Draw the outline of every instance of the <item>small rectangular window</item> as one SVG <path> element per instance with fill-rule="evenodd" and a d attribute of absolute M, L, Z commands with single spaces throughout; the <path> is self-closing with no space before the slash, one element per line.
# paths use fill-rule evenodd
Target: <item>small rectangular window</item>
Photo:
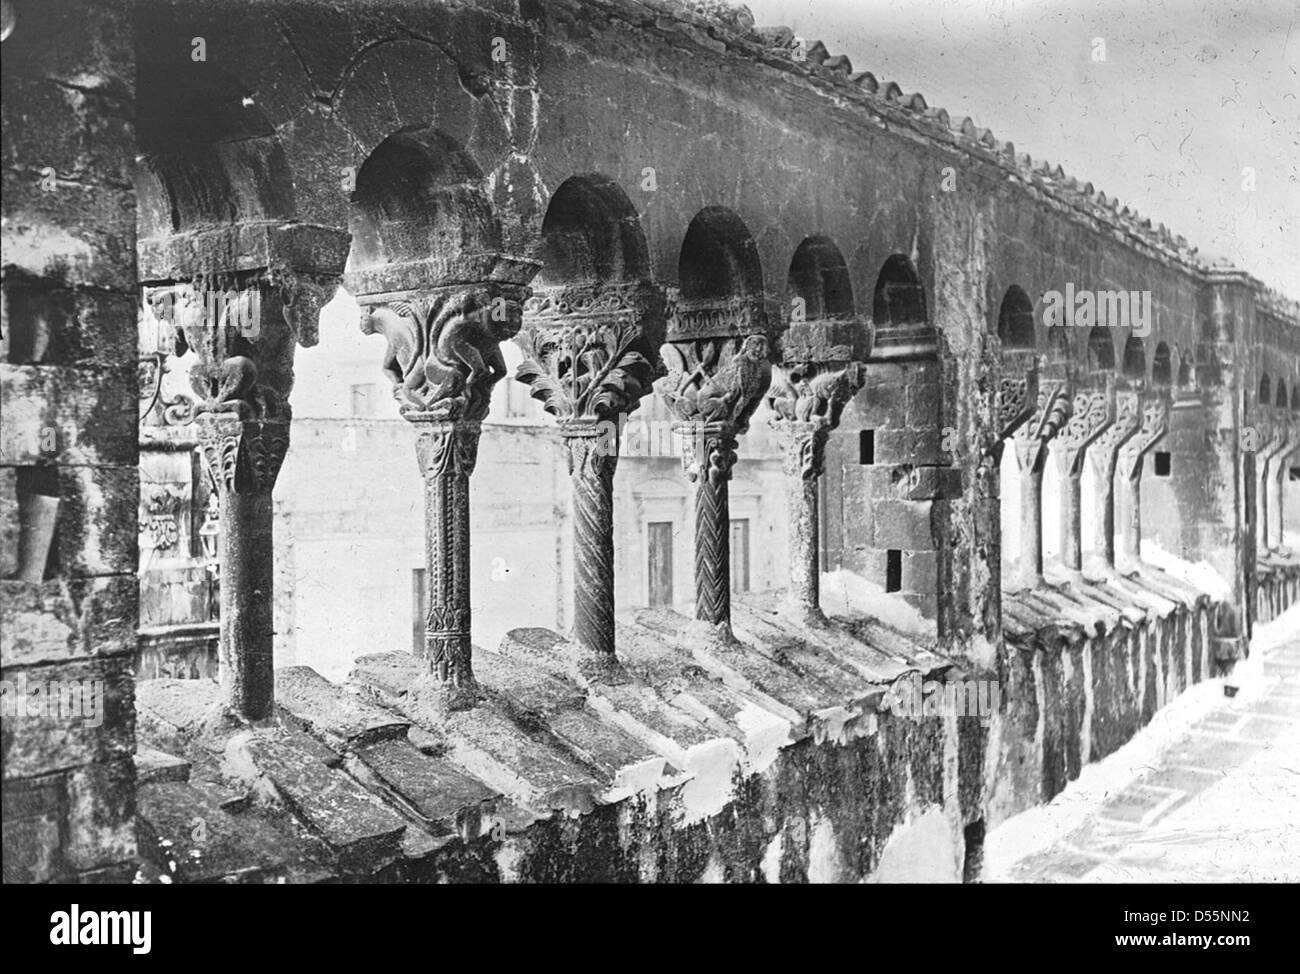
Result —
<path fill-rule="evenodd" d="M 1154 453 L 1154 472 L 1156 477 L 1169 477 L 1171 470 L 1171 453 L 1166 451 L 1158 451 Z"/>
<path fill-rule="evenodd" d="M 886 592 L 894 592 L 901 591 L 902 585 L 902 552 L 898 549 L 888 549 L 887 556 L 885 588 Z"/>
<path fill-rule="evenodd" d="M 859 432 L 859 465 L 873 465 L 875 461 L 874 458 L 874 429 L 864 429 Z"/>

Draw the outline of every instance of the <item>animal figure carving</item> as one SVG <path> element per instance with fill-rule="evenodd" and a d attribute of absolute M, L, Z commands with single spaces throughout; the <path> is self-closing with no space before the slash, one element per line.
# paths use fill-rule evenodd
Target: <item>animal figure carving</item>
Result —
<path fill-rule="evenodd" d="M 361 330 L 364 335 L 381 334 L 387 342 L 381 369 L 392 383 L 394 396 L 402 402 L 420 403 L 420 394 L 427 383 L 425 372 L 422 335 L 413 310 L 409 305 L 397 304 L 391 307 L 385 306 L 378 307 L 362 315 Z"/>
<path fill-rule="evenodd" d="M 690 404 L 689 411 L 705 421 L 744 422 L 748 414 L 767 390 L 771 381 L 771 366 L 768 360 L 768 347 L 766 338 L 761 335 L 751 335 L 746 337 L 732 356 L 713 376 L 709 376 L 701 365 L 693 372 L 690 382 L 699 381 L 699 386 L 692 391 L 688 386 L 681 396 Z"/>
<path fill-rule="evenodd" d="M 410 302 L 394 302 L 374 309 L 362 318 L 361 329 L 364 334 L 383 334 L 387 342 L 382 369 L 393 384 L 395 398 L 413 409 L 446 409 L 457 412 L 486 410 L 492 386 L 508 373 L 498 342 L 513 335 L 512 322 L 516 327 L 520 319 L 518 303 L 492 299 L 486 291 L 470 290 L 451 294 L 424 313 Z"/>

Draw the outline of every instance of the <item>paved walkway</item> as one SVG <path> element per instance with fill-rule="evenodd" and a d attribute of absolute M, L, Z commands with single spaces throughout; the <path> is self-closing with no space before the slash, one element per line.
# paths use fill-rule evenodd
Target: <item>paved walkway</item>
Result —
<path fill-rule="evenodd" d="M 985 881 L 1038 882 L 1300 882 L 1300 608 L 1295 608 L 1257 633 L 1255 656 L 1242 674 L 1240 693 L 1228 699 L 1219 680 L 1189 692 L 1187 701 L 1174 701 L 1166 720 L 1160 716 L 1128 746 L 1089 769 L 1050 805 L 1011 819 L 988 837 Z"/>

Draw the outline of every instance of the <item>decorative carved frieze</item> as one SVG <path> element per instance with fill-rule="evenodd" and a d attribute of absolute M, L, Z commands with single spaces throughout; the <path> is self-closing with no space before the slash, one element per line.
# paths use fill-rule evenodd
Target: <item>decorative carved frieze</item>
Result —
<path fill-rule="evenodd" d="M 672 343 L 725 338 L 742 338 L 753 335 L 766 335 L 769 329 L 766 301 L 762 297 L 740 296 L 725 299 L 695 300 L 682 298 L 678 292 L 669 291 L 666 313 L 666 340 Z"/>

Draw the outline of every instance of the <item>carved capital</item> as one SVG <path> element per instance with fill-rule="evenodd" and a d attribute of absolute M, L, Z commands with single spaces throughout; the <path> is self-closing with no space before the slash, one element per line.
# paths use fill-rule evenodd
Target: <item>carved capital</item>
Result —
<path fill-rule="evenodd" d="M 831 430 L 838 425 L 843 409 L 865 385 L 867 375 L 865 366 L 858 362 L 839 363 L 799 362 L 782 367 L 777 371 L 778 378 L 767 395 L 767 401 L 778 419 L 802 423 L 819 423 Z"/>
<path fill-rule="evenodd" d="M 733 426 L 723 423 L 675 423 L 673 429 L 682 438 L 683 468 L 691 482 L 698 483 L 702 480 L 712 485 L 717 485 L 730 481 L 733 469 L 737 461 L 737 430 Z"/>
<path fill-rule="evenodd" d="M 1106 473 L 1111 471 L 1119 450 L 1132 437 L 1140 431 L 1142 424 L 1139 393 L 1132 389 L 1120 389 L 1115 392 L 1115 418 L 1113 423 L 1104 430 L 1089 449 L 1089 455 L 1095 457 L 1099 469 Z"/>
<path fill-rule="evenodd" d="M 199 450 L 218 492 L 249 493 L 269 492 L 273 487 L 287 452 L 289 441 L 289 424 L 288 420 L 272 421 L 243 420 L 233 415 L 208 413 L 199 417 L 197 422 Z"/>
<path fill-rule="evenodd" d="M 434 414 L 418 414 L 408 413 L 406 418 L 415 423 L 418 432 L 416 445 L 417 459 L 423 476 L 428 483 L 449 477 L 469 477 L 475 469 L 481 432 L 480 423 L 471 421 L 448 421 Z"/>
<path fill-rule="evenodd" d="M 1115 389 L 1109 384 L 1105 390 L 1080 390 L 1075 393 L 1072 405 L 1071 416 L 1052 443 L 1067 475 L 1073 476 L 1080 473 L 1085 453 L 1115 421 Z"/>
<path fill-rule="evenodd" d="M 738 434 L 744 432 L 753 413 L 770 387 L 772 376 L 768 341 L 764 335 L 755 334 L 736 338 L 718 338 L 693 342 L 670 342 L 661 349 L 667 374 L 655 384 L 680 423 L 721 424 L 733 427 Z"/>
<path fill-rule="evenodd" d="M 787 419 L 774 419 L 771 424 L 781 443 L 783 450 L 783 469 L 787 476 L 806 481 L 816 480 L 824 470 L 825 449 L 831 428 L 828 424 L 816 421 L 809 422 Z"/>
<path fill-rule="evenodd" d="M 523 327 L 515 338 L 523 358 L 514 378 L 530 386 L 532 397 L 542 402 L 546 411 L 562 420 L 614 420 L 635 410 L 662 371 L 657 349 L 663 338 L 662 296 L 652 284 L 548 288 L 528 299 L 523 308 Z"/>
<path fill-rule="evenodd" d="M 1121 475 L 1127 480 L 1136 480 L 1140 475 L 1142 457 L 1154 447 L 1164 436 L 1167 430 L 1170 405 L 1168 398 L 1158 394 L 1142 395 L 1140 423 L 1138 431 L 1120 447 L 1118 463 Z"/>
<path fill-rule="evenodd" d="M 244 421 L 287 421 L 291 413 L 288 401 L 293 385 L 294 333 L 284 317 L 281 294 L 264 272 L 204 275 L 188 283 L 145 288 L 145 298 L 161 323 L 196 356 L 187 375 L 193 398 L 193 413 L 231 414 Z"/>
<path fill-rule="evenodd" d="M 1047 446 L 1071 418 L 1072 400 L 1067 381 L 1055 379 L 1039 387 L 1036 406 L 1028 421 L 1019 426 L 1013 435 L 1017 458 L 1023 470 L 1034 470 L 1041 468 Z"/>
<path fill-rule="evenodd" d="M 526 286 L 491 281 L 478 284 L 435 288 L 363 296 L 362 333 L 383 335 L 387 341 L 382 366 L 404 414 L 419 413 L 451 420 L 480 421 L 487 416 L 493 387 L 507 372 L 499 344 L 519 332 Z"/>
<path fill-rule="evenodd" d="M 333 297 L 340 283 L 341 275 L 311 274 L 285 268 L 274 271 L 271 277 L 281 294 L 283 318 L 293 333 L 298 344 L 304 347 L 313 347 L 319 343 L 319 318 L 321 310 Z"/>

